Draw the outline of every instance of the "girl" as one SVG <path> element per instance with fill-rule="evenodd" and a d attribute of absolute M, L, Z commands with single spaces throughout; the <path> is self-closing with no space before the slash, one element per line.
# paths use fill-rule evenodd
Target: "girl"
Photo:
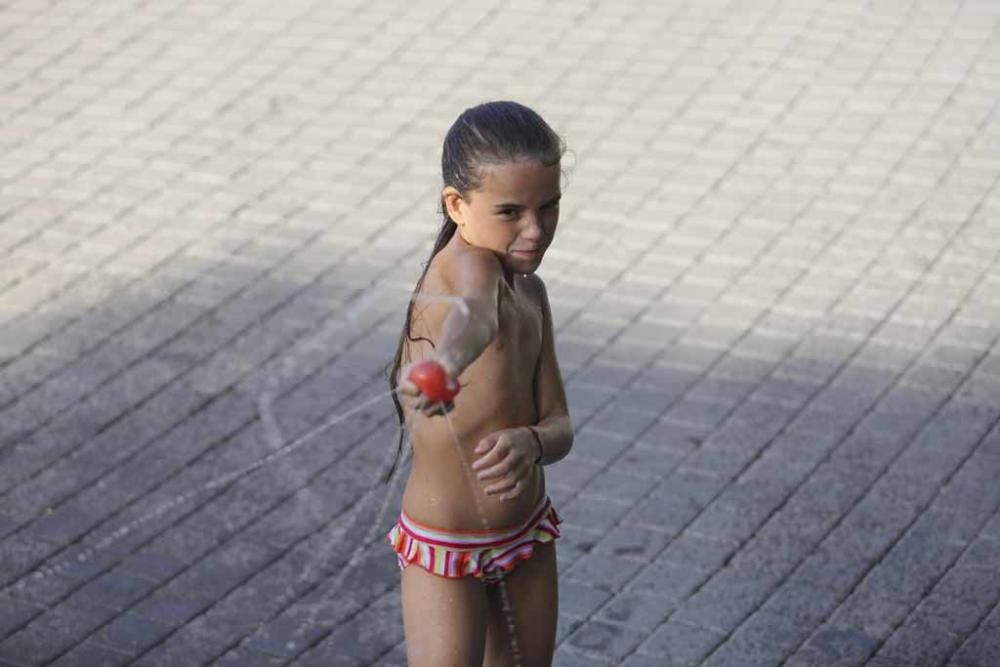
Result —
<path fill-rule="evenodd" d="M 412 468 L 403 496 L 399 521 L 387 535 L 401 567 L 401 599 L 409 665 L 550 665 L 553 657 L 558 603 L 555 543 L 561 520 L 546 495 L 542 466 L 558 461 L 571 450 L 573 435 L 554 345 L 552 320 L 544 284 L 535 272 L 553 238 L 559 213 L 562 141 L 537 113 L 515 102 L 491 102 L 464 111 L 449 129 L 443 147 L 442 227 L 409 307 L 390 375 L 390 385 L 405 395 L 405 406 L 396 401 L 400 422 L 409 424 L 413 451 Z M 428 361 L 461 391 L 449 402 L 433 401 L 412 373 L 416 363 Z M 427 302 L 426 295 L 455 296 L 459 307 Z"/>

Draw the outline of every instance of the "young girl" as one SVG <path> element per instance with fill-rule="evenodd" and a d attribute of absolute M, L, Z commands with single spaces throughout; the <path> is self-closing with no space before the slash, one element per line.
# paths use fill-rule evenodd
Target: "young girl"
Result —
<path fill-rule="evenodd" d="M 409 665 L 550 665 L 553 657 L 558 605 L 555 542 L 561 520 L 547 497 L 542 466 L 562 459 L 572 447 L 573 435 L 554 344 L 552 319 L 544 285 L 535 272 L 553 238 L 559 214 L 562 141 L 537 113 L 515 102 L 492 102 L 463 111 L 446 135 L 442 159 L 444 223 L 411 301 L 390 376 L 390 384 L 406 396 L 396 405 L 401 421 L 408 424 L 413 449 L 412 468 L 404 493 L 399 521 L 387 535 L 401 567 L 401 599 Z M 413 371 L 416 364 L 430 360 L 459 393 L 451 400 L 431 399 Z M 457 297 L 458 307 L 433 297 Z"/>

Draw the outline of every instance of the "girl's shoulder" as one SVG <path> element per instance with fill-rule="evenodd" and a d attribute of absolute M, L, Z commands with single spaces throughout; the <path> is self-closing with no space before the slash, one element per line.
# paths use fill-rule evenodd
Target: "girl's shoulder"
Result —
<path fill-rule="evenodd" d="M 452 292 L 463 292 L 473 285 L 492 287 L 498 280 L 503 283 L 503 271 L 501 262 L 492 251 L 478 247 L 455 244 L 449 244 L 436 255 L 428 270 L 428 275 L 433 273 L 436 280 L 449 288 Z"/>

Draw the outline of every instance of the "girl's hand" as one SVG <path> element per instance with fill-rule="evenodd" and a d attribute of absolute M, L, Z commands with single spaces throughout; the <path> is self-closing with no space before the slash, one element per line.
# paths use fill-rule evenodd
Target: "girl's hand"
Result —
<path fill-rule="evenodd" d="M 410 407 L 428 417 L 446 414 L 454 408 L 454 400 L 442 402 L 433 401 L 426 396 L 416 384 L 409 380 L 411 368 L 420 361 L 406 365 L 402 370 L 397 388 L 402 395 L 415 399 Z M 455 379 L 449 377 L 448 382 L 457 383 Z"/>
<path fill-rule="evenodd" d="M 489 495 L 503 493 L 499 500 L 504 501 L 517 497 L 523 489 L 525 480 L 534 464 L 538 449 L 538 445 L 529 428 L 519 427 L 498 431 L 485 437 L 473 451 L 481 456 L 472 465 L 473 470 L 478 471 L 479 480 L 488 483 L 484 490 Z M 489 480 L 498 480 L 491 484 Z"/>

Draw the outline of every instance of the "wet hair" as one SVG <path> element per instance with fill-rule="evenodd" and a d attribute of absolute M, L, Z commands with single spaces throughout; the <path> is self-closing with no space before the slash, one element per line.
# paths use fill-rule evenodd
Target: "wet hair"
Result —
<path fill-rule="evenodd" d="M 537 161 L 547 166 L 559 164 L 566 149 L 564 140 L 532 109 L 513 101 L 492 101 L 467 109 L 457 118 L 449 129 L 444 140 L 441 162 L 443 187 L 452 186 L 464 197 L 480 187 L 488 167 L 522 161 Z M 409 303 L 395 355 L 387 368 L 389 385 L 395 392 L 407 341 L 425 340 L 433 346 L 433 341 L 422 337 L 414 338 L 411 334 L 411 321 L 415 302 L 433 258 L 449 243 L 458 227 L 450 217 L 442 196 L 440 208 L 443 220 L 429 257 L 417 282 Z M 398 394 L 392 393 L 393 400 L 401 428 L 396 458 L 384 481 L 391 479 L 402 450 L 404 415 Z"/>

